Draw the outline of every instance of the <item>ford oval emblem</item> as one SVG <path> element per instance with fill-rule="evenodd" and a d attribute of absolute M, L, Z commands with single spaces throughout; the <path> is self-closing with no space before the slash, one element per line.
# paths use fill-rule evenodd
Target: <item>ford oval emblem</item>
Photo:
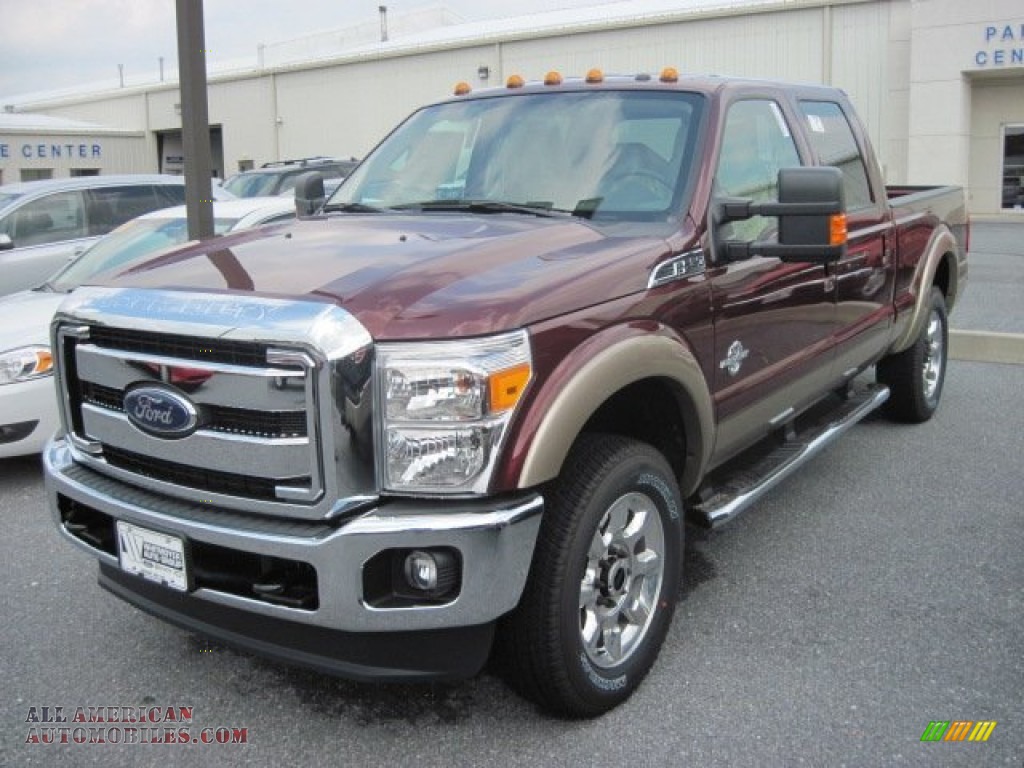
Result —
<path fill-rule="evenodd" d="M 166 438 L 178 438 L 187 436 L 194 431 L 198 423 L 198 412 L 196 407 L 187 397 L 167 388 L 152 386 L 142 386 L 126 392 L 123 401 L 124 410 L 130 422 L 139 429 L 154 436 Z"/>

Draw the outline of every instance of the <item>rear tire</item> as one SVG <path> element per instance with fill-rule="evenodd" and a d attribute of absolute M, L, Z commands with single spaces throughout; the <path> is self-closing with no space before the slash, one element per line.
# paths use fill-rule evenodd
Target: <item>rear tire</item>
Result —
<path fill-rule="evenodd" d="M 942 292 L 936 287 L 932 287 L 925 322 L 918 337 L 912 345 L 904 351 L 884 358 L 876 365 L 877 380 L 890 388 L 890 397 L 885 406 L 885 414 L 895 420 L 910 423 L 921 423 L 930 419 L 939 406 L 948 359 L 948 321 L 945 301 Z"/>
<path fill-rule="evenodd" d="M 663 456 L 650 446 L 631 439 L 607 435 L 584 435 L 571 452 L 545 509 L 530 574 L 519 606 L 503 623 L 499 640 L 510 685 L 549 712 L 568 717 L 593 717 L 611 709 L 629 697 L 640 684 L 656 658 L 671 623 L 680 587 L 684 525 L 682 501 L 674 475 Z"/>

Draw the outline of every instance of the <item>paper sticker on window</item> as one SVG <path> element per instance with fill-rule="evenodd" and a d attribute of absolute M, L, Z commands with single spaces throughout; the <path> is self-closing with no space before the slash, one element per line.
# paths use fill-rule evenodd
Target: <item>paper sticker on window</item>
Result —
<path fill-rule="evenodd" d="M 773 113 L 778 124 L 780 131 L 784 137 L 789 138 L 791 137 L 788 127 L 779 107 L 775 102 L 770 102 L 770 106 Z"/>
<path fill-rule="evenodd" d="M 820 116 L 813 114 L 808 114 L 807 119 L 811 130 L 815 133 L 825 133 L 825 126 Z"/>

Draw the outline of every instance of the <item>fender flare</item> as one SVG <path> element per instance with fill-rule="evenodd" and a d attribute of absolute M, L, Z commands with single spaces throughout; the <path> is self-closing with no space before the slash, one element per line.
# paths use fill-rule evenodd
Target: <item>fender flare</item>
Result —
<path fill-rule="evenodd" d="M 951 231 L 945 226 L 941 226 L 932 235 L 925 249 L 925 253 L 918 263 L 911 284 L 911 292 L 915 295 L 914 306 L 908 323 L 890 347 L 889 354 L 898 353 L 910 347 L 918 337 L 928 314 L 927 310 L 930 294 L 930 288 L 933 284 L 940 264 L 948 256 L 954 259 L 954 263 L 950 265 L 950 294 L 955 302 L 959 288 L 957 284 L 959 277 L 955 257 L 959 246 Z"/>
<path fill-rule="evenodd" d="M 658 326 L 653 330 L 648 326 L 620 326 L 590 339 L 562 361 L 545 383 L 545 389 L 561 386 L 549 403 L 531 440 L 518 480 L 519 488 L 533 487 L 556 478 L 567 455 L 589 418 L 612 396 L 631 384 L 654 378 L 667 380 L 672 384 L 681 409 L 687 436 L 687 461 L 679 480 L 684 497 L 695 488 L 711 457 L 714 441 L 714 411 L 712 398 L 702 369 L 692 351 L 683 339 L 664 326 Z"/>

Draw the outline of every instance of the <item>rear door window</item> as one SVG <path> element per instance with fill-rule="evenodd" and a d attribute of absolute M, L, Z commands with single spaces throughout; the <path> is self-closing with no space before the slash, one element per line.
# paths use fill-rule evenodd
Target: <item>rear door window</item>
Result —
<path fill-rule="evenodd" d="M 151 184 L 99 188 L 87 191 L 87 215 L 90 235 L 103 235 L 120 225 L 145 213 L 177 203 L 168 203 L 165 196 L 158 194 L 158 188 Z"/>
<path fill-rule="evenodd" d="M 80 192 L 73 191 L 52 194 L 26 203 L 11 215 L 10 234 L 12 239 L 17 247 L 54 243 L 81 238 L 87 236 L 82 196 Z"/>
<path fill-rule="evenodd" d="M 838 103 L 818 101 L 801 101 L 799 106 L 807 123 L 807 134 L 813 149 L 822 165 L 838 167 L 842 173 L 847 209 L 852 210 L 871 206 L 874 202 L 864 160 L 847 117 Z"/>

